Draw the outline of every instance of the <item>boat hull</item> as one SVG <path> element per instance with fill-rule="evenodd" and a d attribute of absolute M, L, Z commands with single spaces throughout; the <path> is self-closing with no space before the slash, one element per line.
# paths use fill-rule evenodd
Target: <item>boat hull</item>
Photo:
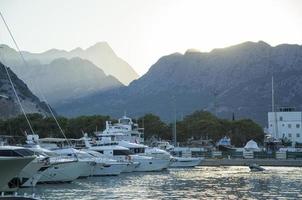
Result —
<path fill-rule="evenodd" d="M 79 177 L 82 171 L 82 167 L 80 163 L 79 165 L 79 162 L 65 162 L 61 163 L 55 163 L 46 170 L 45 171 L 40 179 L 38 183 L 54 183 L 71 182 Z"/>
<path fill-rule="evenodd" d="M 114 176 L 118 175 L 124 171 L 126 169 L 127 165 L 126 163 L 108 163 L 104 164 L 97 164 L 94 169 L 93 176 Z"/>
<path fill-rule="evenodd" d="M 23 168 L 33 160 L 36 158 L 34 157 L 0 157 L 0 191 L 2 192 L 9 191 L 8 185 L 7 185 L 9 181 L 18 175 Z"/>
<path fill-rule="evenodd" d="M 194 167 L 200 165 L 200 164 L 202 160 L 198 158 L 189 158 L 175 157 L 175 158 L 171 163 L 169 167 L 174 168 L 190 167 Z"/>
<path fill-rule="evenodd" d="M 157 159 L 154 158 L 150 159 L 140 159 L 134 161 L 138 161 L 140 164 L 136 167 L 134 171 L 137 172 L 146 172 L 157 171 L 161 171 L 168 168 L 170 164 L 170 160 L 164 159 Z"/>
<path fill-rule="evenodd" d="M 96 165 L 96 163 L 91 161 L 85 161 L 79 160 L 79 167 L 81 172 L 79 176 L 79 178 L 85 178 L 93 175 L 93 172 Z"/>
<path fill-rule="evenodd" d="M 40 179 L 43 173 L 49 166 L 47 165 L 42 161 L 40 161 L 37 157 L 37 159 L 28 164 L 21 172 L 18 177 L 20 178 L 21 182 L 21 187 L 34 187 Z"/>

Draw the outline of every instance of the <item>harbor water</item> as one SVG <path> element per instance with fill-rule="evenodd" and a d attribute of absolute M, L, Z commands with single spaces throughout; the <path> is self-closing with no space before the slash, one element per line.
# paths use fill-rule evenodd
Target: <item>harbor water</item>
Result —
<path fill-rule="evenodd" d="M 136 173 L 122 174 L 118 176 L 96 177 L 92 177 L 85 179 L 80 179 L 68 184 L 51 184 L 39 185 L 33 189 L 23 189 L 20 191 L 29 193 L 33 191 L 43 199 L 48 199 L 55 200 L 59 199 L 70 200 L 81 199 L 85 200 L 108 199 L 302 199 L 302 168 L 290 167 L 265 167 L 267 170 L 263 172 L 250 172 L 248 167 L 199 167 L 194 168 L 170 169 L 162 172 Z"/>

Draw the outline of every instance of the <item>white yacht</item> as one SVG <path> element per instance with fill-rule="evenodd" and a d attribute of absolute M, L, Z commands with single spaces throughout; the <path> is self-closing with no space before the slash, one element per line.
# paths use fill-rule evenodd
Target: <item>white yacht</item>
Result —
<path fill-rule="evenodd" d="M 186 167 L 194 167 L 200 165 L 200 164 L 202 160 L 203 159 L 198 158 L 188 157 L 173 157 L 173 160 L 170 166 L 168 166 L 173 168 Z"/>
<path fill-rule="evenodd" d="M 79 178 L 85 178 L 93 175 L 93 173 L 96 167 L 100 167 L 104 166 L 104 163 L 98 162 L 97 162 L 95 158 L 86 152 L 71 148 L 61 148 L 63 149 L 58 149 L 53 151 L 59 154 L 59 155 L 72 157 L 73 158 L 77 158 L 78 161 L 81 169 L 82 169 L 79 175 Z"/>
<path fill-rule="evenodd" d="M 9 183 L 13 178 L 17 177 L 24 167 L 25 167 L 36 158 L 36 156 L 25 154 L 24 156 L 24 151 L 25 149 L 20 147 L 6 146 L 0 146 L 0 191 L 2 192 L 9 191 L 13 190 L 10 187 Z"/>
<path fill-rule="evenodd" d="M 24 151 L 23 149 L 24 154 L 32 155 L 35 154 L 37 157 L 22 170 L 18 176 L 18 177 L 20 180 L 21 187 L 34 187 L 40 179 L 44 171 L 49 167 L 50 167 L 49 161 L 49 157 L 44 155 L 35 153 L 32 151 L 28 150 Z"/>
<path fill-rule="evenodd" d="M 79 167 L 81 170 L 79 177 L 79 178 L 83 178 L 94 175 L 93 174 L 94 168 L 96 165 L 95 158 L 89 154 L 83 151 L 81 151 L 71 147 L 72 146 L 71 141 L 63 138 L 42 138 L 40 139 L 39 140 L 39 145 L 42 147 L 52 151 L 62 156 L 68 157 L 71 158 L 76 159 L 78 162 Z M 102 163 L 98 163 L 99 167 L 105 164 Z"/>
<path fill-rule="evenodd" d="M 58 154 L 54 152 L 40 147 L 38 143 L 39 136 L 37 135 L 28 135 L 27 138 L 27 147 L 31 150 L 37 153 L 48 156 L 49 158 L 50 167 L 48 168 L 43 172 L 41 177 L 38 183 L 54 183 L 67 182 L 71 182 L 79 177 L 81 173 L 82 169 L 77 159 L 68 157 L 66 156 L 61 156 Z"/>
<path fill-rule="evenodd" d="M 129 148 L 121 146 L 116 142 L 112 142 L 110 137 L 104 137 L 100 140 L 94 140 L 91 145 L 91 141 L 93 141 L 85 135 L 83 139 L 85 140 L 86 147 L 87 147 L 91 150 L 97 151 L 97 152 L 101 153 L 110 158 L 116 159 L 120 161 L 129 161 L 139 163 L 139 164 L 135 169 L 134 167 L 134 171 L 160 171 L 164 169 L 166 169 L 169 164 L 169 162 L 170 161 L 157 159 L 149 156 L 134 154 L 129 150 Z"/>
<path fill-rule="evenodd" d="M 163 150 L 156 148 L 151 148 L 147 146 L 142 144 L 144 141 L 144 134 L 139 131 L 144 129 L 138 128 L 138 124 L 134 123 L 131 118 L 124 116 L 117 121 L 119 122 L 113 125 L 110 121 L 106 121 L 106 129 L 102 132 L 96 132 L 95 134 L 97 137 L 97 143 L 101 143 L 108 140 L 115 141 L 121 146 L 128 148 L 134 154 L 144 156 L 148 156 L 157 159 L 156 163 L 157 162 L 161 164 L 164 170 L 169 167 L 171 159 L 171 155 L 167 152 Z"/>
<path fill-rule="evenodd" d="M 95 132 L 96 135 L 101 134 L 115 134 L 116 136 L 116 140 L 120 141 L 121 140 L 130 141 L 128 142 L 137 143 L 144 143 L 144 137 L 143 128 L 139 128 L 137 123 L 134 123 L 131 118 L 127 117 L 128 116 L 124 116 L 118 120 L 118 123 L 112 124 L 112 122 L 110 121 L 106 121 L 106 127 L 104 131 L 100 132 Z"/>
<path fill-rule="evenodd" d="M 118 167 L 121 168 L 121 172 L 131 172 L 139 166 L 139 163 L 135 161 L 131 161 L 129 158 L 128 154 L 126 153 L 128 155 L 125 155 L 125 151 L 129 151 L 128 149 L 117 145 L 116 143 L 108 143 L 104 145 L 100 145 L 95 143 L 95 141 L 92 142 L 91 138 L 89 138 L 86 133 L 85 136 L 81 139 L 84 141 L 86 149 L 88 150 L 82 149 L 85 151 L 89 150 L 94 151 L 100 153 L 98 154 L 92 154 L 95 156 L 99 158 L 104 160 L 106 158 L 116 160 L 120 163 L 123 164 Z M 92 153 L 91 151 L 90 154 Z"/>
<path fill-rule="evenodd" d="M 1 146 L 0 144 L 0 200 L 11 200 L 9 199 L 16 200 L 39 200 L 34 196 L 36 196 L 34 193 L 30 195 L 25 194 L 23 195 L 18 195 L 18 194 L 14 192 L 14 194 L 13 195 L 4 193 L 9 192 L 16 191 L 17 187 L 11 187 L 14 185 L 11 185 L 10 180 L 14 179 L 21 171 L 24 167 L 25 167 L 35 159 L 35 156 L 24 155 L 24 149 L 22 149 L 10 146 Z"/>
<path fill-rule="evenodd" d="M 112 159 L 106 158 L 103 154 L 96 151 L 86 149 L 82 151 L 84 151 L 95 158 L 97 164 L 92 173 L 93 176 L 103 176 L 118 175 L 126 170 L 128 165 L 130 165 L 130 163 L 126 162 L 120 162 L 116 160 Z"/>

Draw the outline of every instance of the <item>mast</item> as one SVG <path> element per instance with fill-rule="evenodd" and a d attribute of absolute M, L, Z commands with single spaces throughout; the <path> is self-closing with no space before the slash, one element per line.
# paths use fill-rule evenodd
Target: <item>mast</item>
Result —
<path fill-rule="evenodd" d="M 274 116 L 273 115 L 274 119 L 273 131 L 273 135 L 274 135 L 276 139 L 278 139 L 278 135 L 279 137 L 278 132 L 277 117 L 277 113 L 275 109 L 275 98 L 274 83 L 274 77 L 272 74 L 272 112 Z"/>
<path fill-rule="evenodd" d="M 174 123 L 173 128 L 173 141 L 175 148 L 177 145 L 177 132 L 176 121 L 177 123 L 176 114 L 176 103 L 175 96 L 173 96 L 174 111 L 174 121 L 173 125 Z"/>
<path fill-rule="evenodd" d="M 274 78 L 272 75 L 271 83 L 272 89 L 271 87 L 272 95 L 272 111 L 274 114 L 275 110 L 274 99 Z"/>

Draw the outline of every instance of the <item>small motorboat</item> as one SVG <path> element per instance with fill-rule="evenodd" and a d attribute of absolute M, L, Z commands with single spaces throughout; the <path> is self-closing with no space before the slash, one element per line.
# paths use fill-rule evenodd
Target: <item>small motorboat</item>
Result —
<path fill-rule="evenodd" d="M 265 168 L 262 167 L 257 164 L 251 164 L 249 165 L 250 171 L 254 172 L 261 171 L 265 171 Z"/>
<path fill-rule="evenodd" d="M 202 159 L 201 158 L 185 157 L 173 157 L 171 161 L 172 161 L 169 167 L 177 168 L 186 167 L 194 167 L 199 165 L 202 161 Z"/>

